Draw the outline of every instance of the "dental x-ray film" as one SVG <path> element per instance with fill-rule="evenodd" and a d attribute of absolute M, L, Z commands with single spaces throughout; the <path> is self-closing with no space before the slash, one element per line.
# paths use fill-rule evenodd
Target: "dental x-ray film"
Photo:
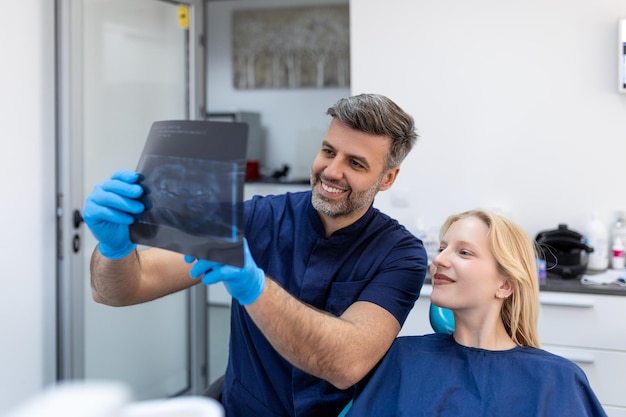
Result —
<path fill-rule="evenodd" d="M 136 171 L 141 174 L 140 183 L 144 189 L 141 199 L 146 208 L 130 227 L 130 236 L 132 241 L 139 244 L 167 249 L 198 258 L 239 267 L 243 267 L 243 188 L 244 184 L 248 127 L 245 123 L 180 120 L 153 122 Z"/>

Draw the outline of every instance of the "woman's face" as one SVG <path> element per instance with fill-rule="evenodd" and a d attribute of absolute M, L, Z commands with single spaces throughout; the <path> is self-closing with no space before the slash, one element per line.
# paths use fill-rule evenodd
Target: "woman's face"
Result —
<path fill-rule="evenodd" d="M 507 284 L 506 278 L 498 271 L 496 261 L 491 250 L 488 238 L 488 226 L 481 220 L 475 216 L 471 216 L 460 219 L 452 224 L 441 239 L 439 254 L 433 260 L 430 271 L 433 285 L 431 301 L 436 305 L 454 310 L 458 312 L 465 309 L 482 309 L 491 306 L 500 308 L 502 295 L 508 295 L 501 288 Z"/>

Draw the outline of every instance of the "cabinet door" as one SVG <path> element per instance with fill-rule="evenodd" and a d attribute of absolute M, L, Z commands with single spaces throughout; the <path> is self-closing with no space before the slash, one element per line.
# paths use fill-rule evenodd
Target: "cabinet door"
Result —
<path fill-rule="evenodd" d="M 605 406 L 604 408 L 606 413 L 607 413 L 608 417 L 626 417 L 626 408 L 620 407 L 609 406 Z"/>
<path fill-rule="evenodd" d="M 626 320 L 622 319 L 626 311 L 626 297 L 620 296 L 580 294 L 549 292 L 541 292 L 540 298 L 539 331 L 542 343 L 580 347 L 626 351 Z"/>
<path fill-rule="evenodd" d="M 593 389 L 602 404 L 608 404 L 621 407 L 626 407 L 626 395 L 624 395 L 624 379 L 623 375 L 626 375 L 626 352 L 617 352 L 613 351 L 568 347 L 546 344 L 542 346 L 545 350 L 566 358 L 574 362 L 580 366 L 586 374 Z"/>

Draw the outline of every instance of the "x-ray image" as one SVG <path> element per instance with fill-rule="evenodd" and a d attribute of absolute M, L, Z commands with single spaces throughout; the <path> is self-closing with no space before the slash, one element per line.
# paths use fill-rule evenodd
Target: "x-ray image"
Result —
<path fill-rule="evenodd" d="M 236 184 L 239 167 L 235 163 L 149 155 L 143 158 L 140 167 L 145 176 L 141 181 L 144 191 L 142 201 L 148 210 L 138 217 L 139 222 L 172 227 L 191 235 L 220 237 L 229 240 L 236 241 L 240 234 L 236 222 L 237 204 L 232 191 Z"/>
<path fill-rule="evenodd" d="M 161 123 L 152 129 L 137 169 L 141 176 L 140 183 L 144 189 L 141 199 L 147 209 L 137 217 L 136 222 L 130 227 L 131 239 L 136 243 L 168 249 L 199 258 L 237 266 L 243 266 L 243 184 L 245 176 L 245 131 L 235 130 L 235 137 L 223 138 L 224 128 L 231 131 L 235 124 L 229 122 L 170 121 Z M 212 130 L 211 135 L 205 138 L 190 127 Z M 181 122 L 184 128 L 176 128 Z M 240 154 L 242 158 L 235 158 L 236 154 Z"/>

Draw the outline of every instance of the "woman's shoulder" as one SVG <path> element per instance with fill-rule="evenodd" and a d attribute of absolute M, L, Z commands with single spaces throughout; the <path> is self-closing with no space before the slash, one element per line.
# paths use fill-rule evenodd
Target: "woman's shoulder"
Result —
<path fill-rule="evenodd" d="M 583 370 L 574 362 L 566 358 L 550 352 L 541 348 L 526 346 L 521 346 L 516 350 L 518 355 L 525 361 L 534 363 L 538 366 L 541 366 L 544 370 L 549 368 L 563 372 L 561 373 L 575 374 L 580 376 L 584 376 Z"/>

